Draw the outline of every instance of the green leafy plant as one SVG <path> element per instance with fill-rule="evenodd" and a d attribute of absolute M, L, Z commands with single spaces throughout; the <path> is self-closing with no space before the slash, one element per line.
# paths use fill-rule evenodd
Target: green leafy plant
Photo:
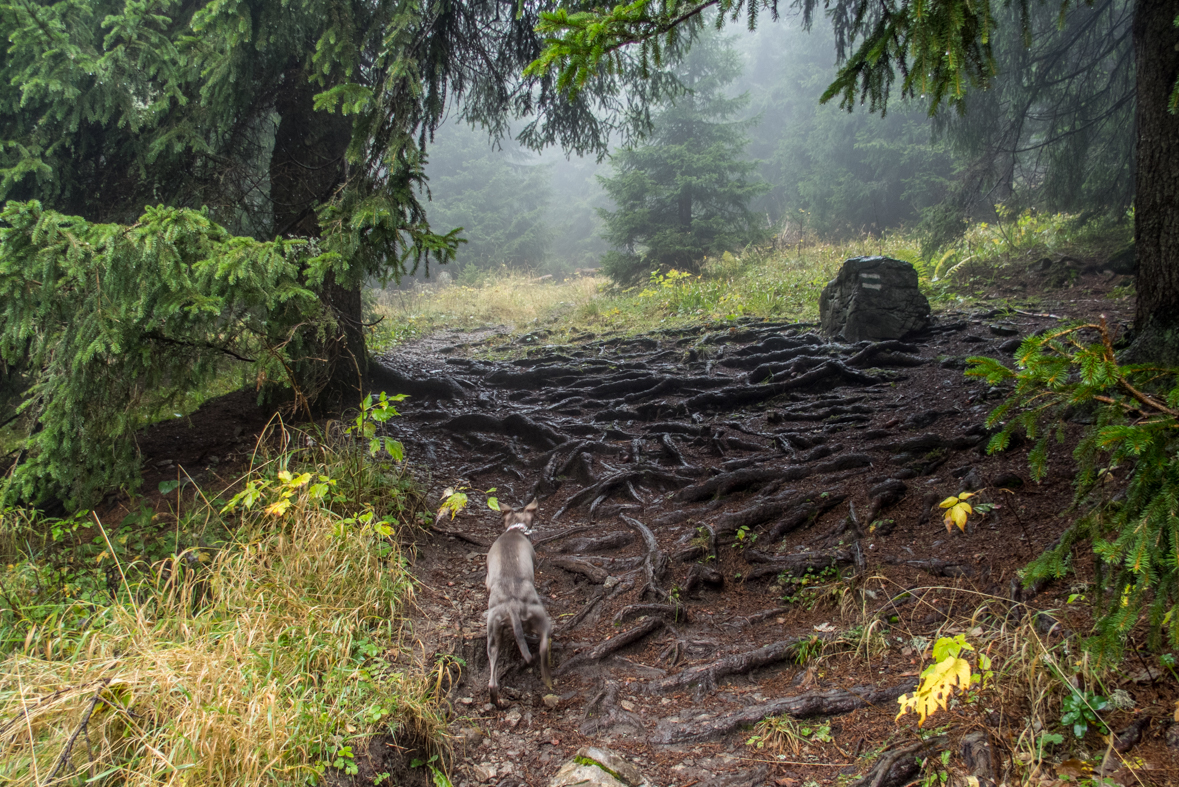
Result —
<path fill-rule="evenodd" d="M 1128 633 L 1146 613 L 1151 646 L 1158 647 L 1165 640 L 1173 647 L 1179 646 L 1179 553 L 1179 518 L 1173 514 L 1179 494 L 1179 388 L 1175 369 L 1117 362 L 1113 337 L 1104 319 L 1098 323 L 1072 325 L 1026 339 L 1016 353 L 1014 370 L 990 358 L 970 358 L 967 374 L 994 385 L 1015 387 L 1006 400 L 988 417 L 988 426 L 1002 426 L 987 448 L 993 452 L 1007 448 L 1018 429 L 1034 442 L 1028 459 L 1036 481 L 1047 474 L 1049 437 L 1063 438 L 1065 420 L 1080 409 L 1093 412 L 1094 420 L 1074 452 L 1078 465 L 1074 506 L 1078 514 L 1058 542 L 1025 569 L 1024 583 L 1065 576 L 1078 545 L 1089 542 L 1097 556 L 1095 585 L 1099 615 L 1087 646 L 1106 658 L 1119 658 Z"/>
<path fill-rule="evenodd" d="M 383 391 L 378 394 L 369 395 L 363 399 L 358 412 L 350 426 L 346 430 L 346 434 L 354 434 L 369 442 L 369 453 L 376 458 L 383 449 L 396 463 L 404 460 L 404 448 L 400 442 L 390 437 L 381 437 L 376 434 L 378 425 L 386 422 L 391 418 L 400 414 L 392 405 L 409 397 L 404 394 L 389 396 Z"/>
<path fill-rule="evenodd" d="M 1059 745 L 1064 741 L 1063 736 L 1057 733 L 1042 732 L 1036 740 L 1036 756 L 1038 760 L 1042 760 L 1045 756 L 1047 749 L 1054 746 Z"/>
<path fill-rule="evenodd" d="M 1109 700 L 1101 695 L 1091 692 L 1084 692 L 1074 689 L 1062 702 L 1061 724 L 1066 727 L 1071 727 L 1075 737 L 1079 739 L 1085 737 L 1090 727 L 1095 726 L 1103 735 L 1108 733 L 1108 729 L 1097 714 L 1109 707 Z"/>
<path fill-rule="evenodd" d="M 439 521 L 449 513 L 449 517 L 453 520 L 456 515 L 466 507 L 469 501 L 467 491 L 471 491 L 471 487 L 462 486 L 458 487 L 449 487 L 442 492 L 442 502 L 437 512 L 435 522 Z M 490 495 L 497 490 L 493 487 L 481 493 L 487 495 L 486 502 L 489 509 L 496 511 L 501 510 L 497 498 Z"/>
<path fill-rule="evenodd" d="M 819 657 L 822 653 L 826 644 L 822 637 L 813 634 L 812 636 L 800 642 L 796 648 L 794 658 L 796 664 L 803 665 Z"/>
<path fill-rule="evenodd" d="M 788 591 L 783 595 L 782 600 L 790 604 L 798 604 L 812 611 L 822 599 L 824 595 L 822 588 L 840 577 L 839 568 L 833 565 L 817 570 L 808 567 L 805 572 L 800 575 L 786 574 L 779 575 L 779 583 L 787 587 Z"/>
<path fill-rule="evenodd" d="M 334 768 L 338 770 L 342 770 L 346 775 L 353 776 L 358 774 L 359 770 L 351 746 L 342 746 L 332 754 L 327 762 Z"/>
<path fill-rule="evenodd" d="M 738 549 L 744 549 L 754 544 L 758 538 L 758 534 L 753 532 L 747 526 L 743 525 L 736 530 L 734 546 Z"/>

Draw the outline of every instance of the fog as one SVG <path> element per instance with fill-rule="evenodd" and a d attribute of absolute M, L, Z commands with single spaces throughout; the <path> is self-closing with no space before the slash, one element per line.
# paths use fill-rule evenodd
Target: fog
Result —
<path fill-rule="evenodd" d="M 1091 87 L 1045 77 L 1044 91 L 1014 98 L 1015 92 L 1032 90 L 1020 82 L 1020 46 L 996 52 L 1002 68 L 989 93 L 969 97 L 964 118 L 945 111 L 934 126 L 925 100 L 904 100 L 895 87 L 884 116 L 857 104 L 849 114 L 836 99 L 823 106 L 818 99 L 836 75 L 834 34 L 822 16 L 809 33 L 802 29 L 799 18 L 784 17 L 776 23 L 765 19 L 754 33 L 732 25 L 719 34 L 738 54 L 742 73 L 723 89 L 728 96 L 747 95 L 748 103 L 737 120 L 746 120 L 744 160 L 756 162 L 756 178 L 768 188 L 749 204 L 770 235 L 792 243 L 804 236 L 832 239 L 922 226 L 928 233 L 940 215 L 951 233 L 964 219 L 993 215 L 995 202 L 1010 200 L 1014 206 L 1077 207 L 1080 194 L 1103 190 L 1106 205 L 1128 196 L 1132 115 L 1118 114 L 1118 87 L 1126 93 L 1125 68 L 1115 72 L 1120 50 L 1110 47 L 1104 81 Z M 438 130 L 427 168 L 432 198 L 427 210 L 432 226 L 441 232 L 460 226 L 467 241 L 448 273 L 460 279 L 505 266 L 559 276 L 596 267 L 608 248 L 601 211 L 616 209 L 599 180 L 616 174 L 609 161 L 572 157 L 551 149 L 538 154 L 508 140 L 490 141 L 484 131 L 451 121 Z M 1049 51 L 1061 41 L 1101 46 L 1125 27 L 1125 1 L 1071 16 L 1081 31 L 1056 29 L 1054 14 L 1045 11 L 1033 20 L 1040 28 L 1034 49 Z M 1112 107 L 1083 139 L 1066 131 L 1080 122 L 1061 111 L 1058 92 L 1077 92 L 1077 102 L 1093 106 L 1086 89 Z M 1052 170 L 1052 152 L 1060 137 L 1071 145 L 1072 165 Z M 1073 187 L 1049 189 L 1056 171 L 1067 174 Z M 1056 107 L 1046 121 L 1043 106 Z M 1093 58 L 1083 51 L 1070 59 Z M 1061 70 L 1072 68 L 1064 57 Z M 978 138 L 984 127 L 991 136 Z"/>

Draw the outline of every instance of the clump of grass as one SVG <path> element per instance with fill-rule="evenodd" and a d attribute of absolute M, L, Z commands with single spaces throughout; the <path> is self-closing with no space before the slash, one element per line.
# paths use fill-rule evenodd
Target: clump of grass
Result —
<path fill-rule="evenodd" d="M 61 589 L 75 579 L 46 571 L 32 554 L 1 575 L 0 628 L 8 645 L 0 670 L 0 782 L 43 785 L 58 779 L 106 779 L 133 786 L 171 782 L 247 785 L 315 781 L 327 766 L 354 771 L 353 743 L 384 729 L 416 742 L 439 745 L 443 723 L 426 671 L 400 643 L 405 611 L 414 589 L 396 533 L 413 521 L 411 504 L 355 499 L 348 468 L 357 464 L 357 448 L 321 434 L 309 439 L 280 427 L 278 448 L 242 479 L 242 493 L 228 510 L 211 502 L 197 515 L 231 517 L 231 540 L 215 547 L 193 548 L 150 565 L 129 562 L 100 520 L 93 522 L 107 549 L 99 558 L 107 565 L 114 584 L 104 604 L 97 583 L 82 593 Z M 52 523 L 22 514 L 24 524 L 52 528 Z M 376 473 L 394 463 L 375 461 Z"/>
<path fill-rule="evenodd" d="M 932 281 L 960 278 L 964 275 L 977 275 L 983 272 L 1015 263 L 1029 263 L 1049 254 L 1085 256 L 1107 256 L 1133 242 L 1132 221 L 1118 221 L 1106 216 L 1085 222 L 1075 215 L 1061 213 L 1051 214 L 1031 209 L 1018 213 L 997 205 L 998 220 L 994 222 L 979 222 L 970 226 L 960 238 L 939 251 L 940 256 L 933 260 L 929 270 Z"/>

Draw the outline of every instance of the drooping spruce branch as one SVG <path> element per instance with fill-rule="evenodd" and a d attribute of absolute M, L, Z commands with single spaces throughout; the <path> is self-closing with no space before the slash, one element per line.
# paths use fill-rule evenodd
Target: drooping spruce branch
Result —
<path fill-rule="evenodd" d="M 971 358 L 967 374 L 994 384 L 1015 384 L 1012 394 L 990 415 L 989 424 L 1002 426 L 989 445 L 991 452 L 1006 449 L 1015 430 L 1022 430 L 1035 443 L 1029 455 L 1033 475 L 1038 481 L 1047 471 L 1047 440 L 1052 433 L 1062 437 L 1065 418 L 1081 409 L 1092 409 L 1096 418 L 1074 451 L 1078 464 L 1074 509 L 1077 517 L 1058 542 L 1027 567 L 1024 582 L 1064 576 L 1079 545 L 1089 542 L 1098 558 L 1096 584 L 1101 612 L 1088 645 L 1103 657 L 1118 658 L 1132 630 L 1145 617 L 1152 645 L 1179 646 L 1179 401 L 1179 370 L 1118 363 L 1110 331 L 1103 318 L 1099 323 L 1075 325 L 1025 340 L 1016 354 L 1015 371 L 990 358 Z"/>
<path fill-rule="evenodd" d="M 231 235 L 199 211 L 176 208 L 149 208 L 135 225 L 95 224 L 44 209 L 38 202 L 10 203 L 0 213 L 0 358 L 25 370 L 31 384 L 20 394 L 17 410 L 33 427 L 24 442 L 19 463 L 10 468 L 1 491 L 5 501 L 40 502 L 53 495 L 73 506 L 87 505 L 105 491 L 138 483 L 138 460 L 133 434 L 191 392 L 204 389 L 219 375 L 235 372 L 296 386 L 292 371 L 306 343 L 334 324 L 315 293 L 314 266 L 303 241 L 260 241 Z"/>

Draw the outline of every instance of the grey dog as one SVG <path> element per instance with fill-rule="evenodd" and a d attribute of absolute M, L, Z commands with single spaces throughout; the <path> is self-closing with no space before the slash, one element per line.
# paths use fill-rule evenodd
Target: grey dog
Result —
<path fill-rule="evenodd" d="M 537 502 L 533 500 L 521 510 L 509 509 L 504 514 L 505 531 L 495 542 L 488 553 L 486 586 L 489 592 L 489 603 L 486 617 L 488 654 L 490 665 L 489 693 L 493 703 L 499 707 L 497 672 L 497 661 L 507 626 L 511 628 L 520 651 L 526 663 L 533 664 L 533 657 L 525 640 L 525 626 L 539 637 L 540 672 L 547 687 L 553 686 L 549 671 L 551 623 L 534 586 L 535 553 L 527 535 L 537 510 Z"/>

